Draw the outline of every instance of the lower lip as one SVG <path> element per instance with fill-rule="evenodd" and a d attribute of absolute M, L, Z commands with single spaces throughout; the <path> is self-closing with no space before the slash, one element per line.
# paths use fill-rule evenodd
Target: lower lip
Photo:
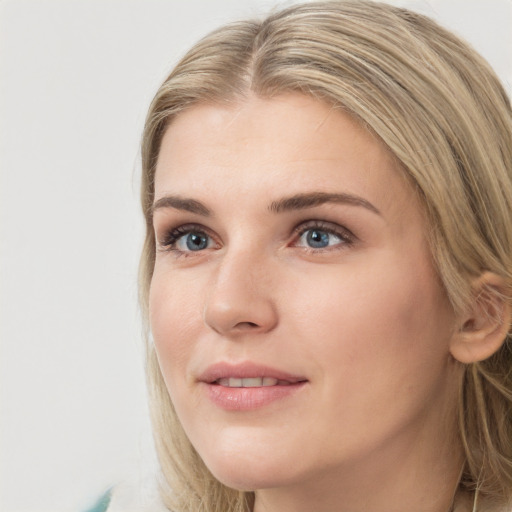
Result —
<path fill-rule="evenodd" d="M 291 396 L 304 387 L 307 381 L 286 385 L 267 386 L 257 387 L 227 387 L 216 384 L 211 384 L 205 383 L 210 400 L 216 405 L 225 410 L 232 411 L 244 411 L 257 409 L 265 406 L 273 402 L 284 399 Z"/>

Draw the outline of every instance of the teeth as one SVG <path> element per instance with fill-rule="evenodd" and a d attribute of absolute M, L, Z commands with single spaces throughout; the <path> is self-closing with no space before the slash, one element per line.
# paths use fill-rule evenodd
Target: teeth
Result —
<path fill-rule="evenodd" d="M 218 379 L 217 383 L 222 386 L 227 387 L 259 387 L 274 386 L 279 383 L 280 384 L 287 381 L 277 381 L 279 380 L 274 378 L 268 377 L 255 377 L 253 378 L 226 378 Z"/>
<path fill-rule="evenodd" d="M 263 379 L 261 378 L 255 377 L 257 378 L 247 378 L 241 379 L 241 386 L 244 387 L 261 387 L 263 384 Z"/>

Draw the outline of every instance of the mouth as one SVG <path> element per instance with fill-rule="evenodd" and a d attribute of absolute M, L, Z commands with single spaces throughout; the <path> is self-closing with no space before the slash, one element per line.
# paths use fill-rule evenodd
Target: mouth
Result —
<path fill-rule="evenodd" d="M 305 377 L 297 376 L 283 371 L 247 362 L 240 364 L 217 363 L 211 366 L 202 373 L 199 380 L 205 386 L 205 391 L 214 404 L 225 410 L 237 411 L 257 409 L 267 405 L 277 400 L 281 400 L 294 395 L 309 382 Z"/>
<path fill-rule="evenodd" d="M 225 387 L 240 388 L 283 386 L 287 386 L 308 381 L 304 376 L 295 375 L 282 370 L 250 362 L 244 362 L 235 364 L 224 362 L 220 362 L 211 365 L 207 368 L 198 376 L 198 380 L 207 384 L 218 385 Z"/>
<path fill-rule="evenodd" d="M 292 381 L 279 379 L 272 377 L 250 377 L 246 378 L 226 377 L 215 380 L 211 384 L 225 387 L 236 388 L 251 388 L 260 387 L 283 386 L 287 386 L 301 382 L 305 382 L 305 380 Z"/>

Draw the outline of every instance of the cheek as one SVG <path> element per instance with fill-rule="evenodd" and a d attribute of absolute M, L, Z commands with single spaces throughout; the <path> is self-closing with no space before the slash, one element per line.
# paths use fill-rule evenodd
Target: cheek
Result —
<path fill-rule="evenodd" d="M 183 381 L 187 363 L 198 335 L 200 308 L 198 299 L 201 295 L 198 282 L 194 287 L 194 281 L 183 282 L 176 276 L 171 277 L 168 273 L 162 271 L 156 266 L 150 288 L 149 305 L 150 326 L 159 363 L 168 388 L 170 392 Z"/>
<path fill-rule="evenodd" d="M 314 278 L 302 278 L 303 288 L 295 290 L 288 299 L 288 314 L 294 317 L 295 330 L 294 335 L 309 353 L 308 357 L 332 369 L 329 378 L 346 381 L 371 380 L 387 376 L 391 380 L 395 378 L 409 379 L 419 371 L 428 371 L 430 364 L 438 369 L 448 355 L 448 341 L 451 330 L 451 310 L 434 272 L 425 256 L 416 258 L 400 259 L 395 256 L 386 258 L 382 254 L 374 261 L 366 261 L 359 272 L 357 266 L 333 269 L 332 274 L 319 272 Z"/>
<path fill-rule="evenodd" d="M 289 338 L 296 341 L 289 346 L 290 353 L 298 349 L 301 358 L 313 371 L 316 393 L 312 424 L 308 427 L 312 435 L 316 432 L 320 440 L 324 432 L 335 424 L 337 435 L 335 444 L 320 444 L 326 459 L 337 453 L 355 453 L 359 449 L 369 449 L 404 426 L 414 424 L 445 390 L 450 326 L 450 310 L 431 268 L 426 264 L 384 260 L 383 265 L 367 265 L 364 272 L 359 272 L 353 267 L 346 273 L 336 269 L 336 273 L 302 281 L 305 286 L 289 296 L 288 314 L 293 316 L 293 331 Z M 377 417 L 380 421 L 367 421 Z M 310 449 L 318 450 L 316 445 Z"/>

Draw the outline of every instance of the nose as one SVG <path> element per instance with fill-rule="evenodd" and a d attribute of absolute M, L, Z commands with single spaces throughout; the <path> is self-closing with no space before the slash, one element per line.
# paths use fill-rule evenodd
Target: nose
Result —
<path fill-rule="evenodd" d="M 257 257 L 244 251 L 228 254 L 220 261 L 213 276 L 211 285 L 207 291 L 204 312 L 204 321 L 212 329 L 223 336 L 234 337 L 248 333 L 263 333 L 268 332 L 275 328 L 278 322 L 277 310 L 273 298 L 273 290 L 270 266 L 263 257 Z"/>

